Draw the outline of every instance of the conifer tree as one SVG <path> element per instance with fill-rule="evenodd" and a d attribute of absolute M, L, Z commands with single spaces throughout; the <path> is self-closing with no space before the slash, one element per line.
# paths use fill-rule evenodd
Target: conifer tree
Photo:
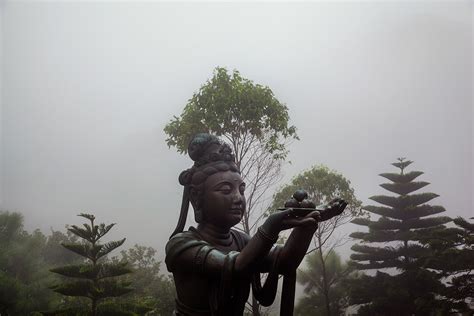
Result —
<path fill-rule="evenodd" d="M 136 315 L 134 306 L 119 306 L 105 302 L 99 306 L 100 302 L 107 298 L 113 297 L 117 297 L 132 291 L 133 289 L 129 287 L 130 282 L 120 281 L 115 278 L 131 272 L 125 261 L 115 262 L 105 261 L 106 256 L 115 249 L 119 247 L 125 242 L 125 238 L 118 241 L 112 241 L 104 243 L 99 243 L 100 239 L 108 233 L 115 224 L 106 225 L 102 223 L 98 225 L 95 224 L 95 219 L 94 215 L 80 213 L 78 216 L 88 219 L 89 223 L 83 224 L 83 228 L 72 224 L 68 231 L 83 240 L 79 243 L 62 243 L 63 247 L 83 257 L 84 261 L 83 263 L 64 266 L 53 269 L 51 271 L 65 277 L 73 279 L 70 281 L 65 281 L 52 287 L 55 292 L 68 296 L 83 297 L 90 299 L 91 305 L 89 312 L 66 310 L 50 313 L 43 313 L 47 315 L 64 315 L 68 314 L 81 315 L 104 315 L 108 314 L 113 315 Z"/>
<path fill-rule="evenodd" d="M 377 269 L 375 276 L 364 275 L 351 283 L 351 303 L 363 305 L 359 308 L 359 315 L 430 315 L 434 310 L 443 311 L 445 307 L 440 300 L 436 299 L 445 287 L 441 281 L 441 275 L 437 271 L 429 269 L 426 265 L 428 259 L 432 254 L 432 250 L 419 241 L 434 232 L 445 228 L 444 225 L 452 220 L 447 216 L 430 216 L 446 211 L 442 206 L 433 206 L 426 203 L 439 196 L 433 193 L 413 193 L 430 183 L 423 181 L 413 181 L 424 172 L 416 171 L 405 172 L 405 168 L 413 162 L 400 157 L 393 165 L 399 169 L 400 173 L 382 173 L 381 176 L 391 181 L 391 183 L 384 183 L 380 186 L 396 195 L 377 195 L 369 198 L 383 206 L 367 206 L 363 207 L 367 212 L 381 216 L 376 221 L 365 218 L 356 218 L 353 223 L 368 227 L 369 231 L 352 233 L 351 237 L 362 240 L 351 248 L 356 252 L 351 255 L 352 264 L 356 269 L 363 270 Z M 378 269 L 390 269 L 385 272 Z"/>
<path fill-rule="evenodd" d="M 453 221 L 456 226 L 445 229 L 435 232 L 420 242 L 427 245 L 434 251 L 434 255 L 427 260 L 426 266 L 440 271 L 445 281 L 446 287 L 442 297 L 450 308 L 450 312 L 455 313 L 463 313 L 471 315 L 474 310 L 472 303 L 474 296 L 474 224 L 461 217 L 457 217 Z"/>

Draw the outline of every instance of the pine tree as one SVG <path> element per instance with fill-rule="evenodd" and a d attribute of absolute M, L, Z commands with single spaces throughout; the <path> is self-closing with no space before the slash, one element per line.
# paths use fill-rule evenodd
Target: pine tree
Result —
<path fill-rule="evenodd" d="M 67 315 L 71 314 L 78 315 L 136 315 L 135 306 L 120 306 L 105 302 L 99 306 L 99 303 L 110 297 L 117 297 L 132 291 L 133 289 L 129 287 L 130 282 L 120 281 L 115 278 L 132 272 L 125 261 L 115 262 L 107 262 L 105 259 L 107 255 L 115 249 L 121 246 L 125 242 L 125 238 L 118 241 L 112 241 L 105 243 L 99 243 L 99 240 L 108 233 L 115 224 L 104 225 L 103 223 L 98 225 L 94 224 L 95 219 L 94 215 L 86 214 L 77 215 L 88 219 L 90 223 L 83 224 L 84 228 L 73 225 L 67 230 L 84 241 L 80 243 L 62 243 L 63 247 L 83 257 L 84 263 L 69 265 L 52 269 L 51 271 L 65 277 L 74 279 L 70 281 L 65 281 L 52 287 L 55 292 L 68 296 L 89 298 L 91 302 L 90 312 L 66 310 L 50 313 L 42 313 L 46 315 Z"/>
<path fill-rule="evenodd" d="M 441 272 L 447 286 L 442 294 L 444 299 L 451 309 L 450 312 L 457 313 L 465 313 L 471 315 L 474 310 L 472 306 L 474 295 L 474 224 L 469 222 L 461 217 L 457 217 L 453 221 L 456 227 L 452 227 L 435 232 L 421 241 L 423 244 L 427 245 L 434 251 L 434 255 L 427 260 L 426 266 Z"/>
<path fill-rule="evenodd" d="M 452 220 L 447 216 L 429 216 L 445 212 L 444 208 L 440 206 L 433 206 L 425 203 L 439 196 L 433 193 L 412 193 L 430 184 L 423 181 L 413 181 L 424 172 L 416 171 L 405 172 L 405 168 L 413 162 L 400 157 L 397 162 L 391 164 L 400 169 L 400 173 L 382 173 L 381 176 L 392 182 L 380 184 L 386 190 L 396 194 L 396 196 L 380 195 L 370 197 L 370 199 L 384 206 L 364 206 L 365 211 L 380 216 L 377 221 L 365 218 L 356 218 L 353 223 L 368 227 L 369 232 L 354 232 L 350 236 L 362 241 L 351 248 L 357 253 L 351 254 L 352 264 L 358 270 L 389 269 L 390 274 L 377 270 L 375 276 L 364 275 L 351 283 L 351 303 L 356 304 L 362 304 L 359 310 L 359 315 L 430 315 L 436 310 L 444 310 L 445 306 L 436 297 L 446 288 L 440 280 L 441 276 L 437 271 L 429 269 L 426 265 L 427 259 L 433 254 L 430 248 L 419 242 L 432 233 L 445 228 L 444 225 Z M 381 247 L 380 243 L 386 244 Z"/>

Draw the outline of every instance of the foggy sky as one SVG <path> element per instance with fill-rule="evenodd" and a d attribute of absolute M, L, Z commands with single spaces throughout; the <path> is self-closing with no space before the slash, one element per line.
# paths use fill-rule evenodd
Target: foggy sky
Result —
<path fill-rule="evenodd" d="M 27 229 L 39 228 L 48 234 L 50 228 L 64 230 L 64 225 L 82 223 L 75 215 L 82 211 L 94 213 L 100 222 L 117 222 L 111 238 L 127 237 L 127 245 L 138 243 L 155 247 L 162 255 L 164 246 L 177 221 L 182 191 L 177 181 L 180 172 L 191 165 L 191 160 L 166 146 L 163 126 L 175 115 L 179 115 L 187 101 L 211 75 L 216 66 L 239 69 L 243 76 L 270 87 L 278 99 L 288 105 L 292 124 L 296 126 L 301 140 L 290 145 L 290 164 L 285 167 L 285 181 L 303 170 L 321 163 L 344 174 L 351 182 L 359 199 L 368 204 L 370 195 L 389 193 L 378 186 L 386 181 L 377 174 L 398 170 L 390 165 L 398 157 L 406 157 L 416 162 L 408 169 L 426 172 L 418 179 L 432 183 L 419 192 L 435 192 L 441 196 L 429 203 L 444 206 L 448 216 L 473 216 L 472 51 L 472 6 L 469 2 L 373 3 L 223 3 L 161 3 L 7 2 L 1 6 L 1 56 L 2 60 L 0 173 L 1 209 L 24 213 Z M 348 226 L 347 231 L 359 228 Z"/>

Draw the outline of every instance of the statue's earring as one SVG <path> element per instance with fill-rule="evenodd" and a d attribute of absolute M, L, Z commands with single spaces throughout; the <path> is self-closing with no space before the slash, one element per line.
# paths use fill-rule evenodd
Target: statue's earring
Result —
<path fill-rule="evenodd" d="M 201 206 L 201 201 L 199 200 L 198 193 L 193 187 L 190 192 L 191 199 L 190 199 L 194 210 L 195 220 L 198 223 L 202 222 L 203 218 L 203 214 Z"/>
<path fill-rule="evenodd" d="M 195 220 L 198 224 L 199 223 L 202 221 L 203 213 L 202 215 L 202 210 L 200 208 L 196 208 L 194 213 L 195 215 Z"/>

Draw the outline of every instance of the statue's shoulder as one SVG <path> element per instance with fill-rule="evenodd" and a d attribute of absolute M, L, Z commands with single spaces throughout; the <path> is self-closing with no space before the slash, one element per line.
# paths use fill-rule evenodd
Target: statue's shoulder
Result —
<path fill-rule="evenodd" d="M 167 243 L 165 249 L 166 256 L 165 261 L 169 271 L 171 271 L 171 269 L 174 264 L 176 258 L 186 251 L 191 250 L 195 247 L 197 249 L 209 244 L 205 241 L 204 241 L 194 229 L 190 229 L 190 230 L 179 233 L 173 236 Z"/>
<path fill-rule="evenodd" d="M 170 239 L 167 243 L 166 248 L 166 252 L 167 256 L 170 251 L 176 251 L 176 247 L 180 248 L 184 245 L 190 246 L 194 245 L 207 244 L 207 242 L 203 240 L 195 230 L 191 228 L 190 230 L 179 233 L 170 238 Z"/>

